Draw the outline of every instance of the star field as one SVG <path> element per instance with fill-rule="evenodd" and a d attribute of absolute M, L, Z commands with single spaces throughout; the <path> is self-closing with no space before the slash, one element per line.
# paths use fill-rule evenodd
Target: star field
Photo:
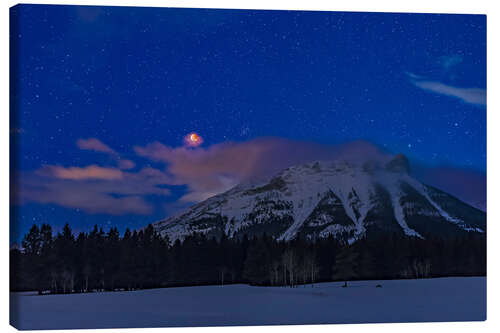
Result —
<path fill-rule="evenodd" d="M 183 9 L 22 5 L 11 9 L 12 68 L 15 75 L 11 97 L 15 106 L 11 135 L 15 137 L 15 169 L 30 172 L 44 165 L 83 166 L 95 163 L 95 153 L 74 149 L 79 138 L 97 138 L 119 152 L 122 158 L 132 159 L 142 167 L 155 165 L 154 161 L 137 159 L 132 147 L 158 141 L 173 147 L 180 146 L 186 133 L 197 132 L 203 137 L 205 147 L 228 141 L 242 142 L 261 137 L 276 137 L 330 144 L 362 139 L 369 141 L 393 153 L 403 153 L 416 163 L 432 166 L 450 166 L 486 172 L 486 107 L 479 97 L 486 90 L 486 18 L 479 15 L 445 15 Z M 159 207 L 149 216 L 111 216 L 107 214 L 87 214 L 75 209 L 49 204 L 29 203 L 21 207 L 17 220 L 23 227 L 49 219 L 60 224 L 70 220 L 83 230 L 95 223 L 104 225 L 110 221 L 123 227 L 138 227 L 164 216 L 166 211 Z M 182 194 L 182 186 L 174 189 L 171 198 L 149 198 L 155 202 L 175 202 Z M 100 162 L 110 162 L 105 155 Z"/>

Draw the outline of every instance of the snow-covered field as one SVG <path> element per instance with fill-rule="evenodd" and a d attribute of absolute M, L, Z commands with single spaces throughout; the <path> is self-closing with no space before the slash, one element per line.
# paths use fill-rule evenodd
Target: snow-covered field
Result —
<path fill-rule="evenodd" d="M 84 294 L 39 296 L 32 293 L 11 293 L 11 323 L 20 329 L 114 328 L 121 327 L 192 326 L 249 325 L 352 323 L 447 321 L 477 321 L 486 319 L 486 278 L 480 277 L 411 280 L 373 281 L 352 282 L 348 288 L 341 288 L 342 283 L 325 283 L 292 289 L 280 287 L 253 287 L 245 285 L 189 287 L 159 289 L 128 292 L 115 292 Z M 375 288 L 378 283 L 383 288 Z"/>

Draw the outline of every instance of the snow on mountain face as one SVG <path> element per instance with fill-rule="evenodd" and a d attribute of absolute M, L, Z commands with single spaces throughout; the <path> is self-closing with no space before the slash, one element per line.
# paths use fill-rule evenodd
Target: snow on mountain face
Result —
<path fill-rule="evenodd" d="M 351 242 L 368 233 L 381 231 L 401 233 L 411 236 L 424 238 L 428 235 L 445 236 L 462 232 L 486 232 L 486 214 L 443 192 L 421 183 L 410 176 L 408 162 L 403 155 L 398 155 L 383 167 L 366 163 L 359 165 L 343 161 L 317 162 L 287 168 L 268 182 L 257 185 L 241 185 L 195 205 L 183 213 L 155 223 L 154 227 L 162 234 L 167 234 L 172 242 L 194 233 L 203 233 L 209 236 L 218 236 L 239 237 L 245 234 L 250 236 L 265 233 L 281 240 L 291 240 L 301 233 L 310 238 L 334 236 L 343 238 Z"/>

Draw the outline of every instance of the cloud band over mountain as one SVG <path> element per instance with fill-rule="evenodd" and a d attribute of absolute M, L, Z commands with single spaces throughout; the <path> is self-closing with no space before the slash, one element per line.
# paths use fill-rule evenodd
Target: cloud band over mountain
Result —
<path fill-rule="evenodd" d="M 169 187 L 181 185 L 186 187 L 185 193 L 180 197 L 179 202 L 194 203 L 223 192 L 242 182 L 254 182 L 265 179 L 290 166 L 317 160 L 328 160 L 341 159 L 356 163 L 367 163 L 383 164 L 391 159 L 393 155 L 366 141 L 358 141 L 334 145 L 330 145 L 272 137 L 240 142 L 228 142 L 193 148 L 184 146 L 171 147 L 158 142 L 133 147 L 137 161 L 130 161 L 129 168 L 120 167 L 121 154 L 94 138 L 77 141 L 78 148 L 108 154 L 115 157 L 116 165 L 101 166 L 96 163 L 84 166 L 45 165 L 36 170 L 18 172 L 13 193 L 14 201 L 19 204 L 30 202 L 59 205 L 64 207 L 80 209 L 89 213 L 102 213 L 114 215 L 135 214 L 145 215 L 153 213 L 156 204 L 149 199 L 151 195 L 168 198 L 172 193 Z M 420 173 L 426 181 L 472 204 L 485 201 L 485 190 L 486 177 L 476 172 L 452 168 L 443 173 L 443 169 L 429 168 Z M 142 163 L 144 167 L 135 167 Z M 471 193 L 470 188 L 477 189 Z"/>

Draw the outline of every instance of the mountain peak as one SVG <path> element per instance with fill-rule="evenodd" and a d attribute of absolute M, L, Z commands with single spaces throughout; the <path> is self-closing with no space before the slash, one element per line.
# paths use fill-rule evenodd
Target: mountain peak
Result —
<path fill-rule="evenodd" d="M 386 166 L 386 169 L 393 172 L 409 174 L 410 172 L 410 167 L 409 162 L 405 155 L 401 154 L 397 154 Z"/>

